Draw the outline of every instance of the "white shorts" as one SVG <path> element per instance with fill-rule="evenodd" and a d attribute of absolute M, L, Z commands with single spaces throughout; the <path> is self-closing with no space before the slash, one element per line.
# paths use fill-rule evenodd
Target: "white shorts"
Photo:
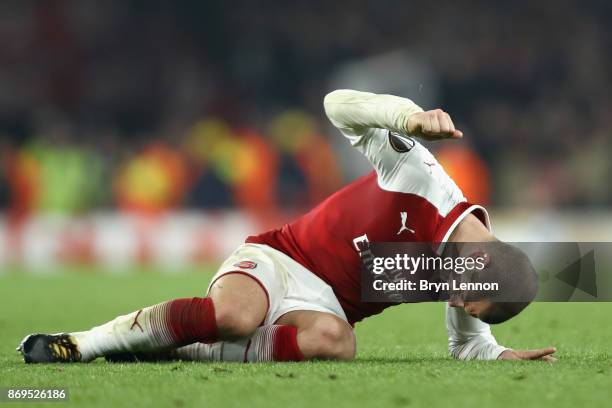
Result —
<path fill-rule="evenodd" d="M 229 273 L 241 273 L 253 277 L 264 289 L 268 298 L 269 307 L 263 325 L 273 324 L 283 315 L 291 311 L 300 310 L 307 310 L 331 313 L 346 321 L 346 316 L 330 286 L 300 264 L 285 254 L 267 245 L 247 243 L 240 246 L 225 260 L 213 278 L 208 288 L 208 292 L 216 280 Z"/>

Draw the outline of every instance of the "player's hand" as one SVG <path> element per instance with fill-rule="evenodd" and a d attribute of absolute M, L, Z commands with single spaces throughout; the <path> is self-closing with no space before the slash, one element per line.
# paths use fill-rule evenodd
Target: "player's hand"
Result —
<path fill-rule="evenodd" d="M 551 362 L 555 362 L 556 358 L 552 354 L 556 352 L 556 348 L 552 347 L 539 349 L 531 350 L 506 350 L 499 355 L 498 360 L 537 360 Z"/>
<path fill-rule="evenodd" d="M 445 112 L 440 109 L 436 109 L 428 111 L 415 113 L 409 116 L 406 125 L 406 129 L 408 134 L 428 140 L 435 140 L 451 138 L 456 139 L 463 137 L 463 133 L 455 128 L 454 124 L 448 113 Z"/>

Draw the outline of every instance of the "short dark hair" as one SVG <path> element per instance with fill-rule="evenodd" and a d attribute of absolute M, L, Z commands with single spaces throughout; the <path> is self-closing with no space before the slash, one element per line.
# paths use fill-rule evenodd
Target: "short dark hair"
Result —
<path fill-rule="evenodd" d="M 486 311 L 482 313 L 479 317 L 483 322 L 490 324 L 495 324 L 502 323 L 517 315 L 531 303 L 529 302 L 493 302 Z"/>
<path fill-rule="evenodd" d="M 489 258 L 489 262 L 484 268 L 473 273 L 470 280 L 474 282 L 498 282 L 499 290 L 495 292 L 470 291 L 466 295 L 466 300 L 487 300 L 491 302 L 491 306 L 479 318 L 486 323 L 495 324 L 504 322 L 519 314 L 523 310 L 534 300 L 538 289 L 538 278 L 535 270 L 527 255 L 521 250 L 509 244 L 499 241 L 486 244 L 485 249 Z"/>

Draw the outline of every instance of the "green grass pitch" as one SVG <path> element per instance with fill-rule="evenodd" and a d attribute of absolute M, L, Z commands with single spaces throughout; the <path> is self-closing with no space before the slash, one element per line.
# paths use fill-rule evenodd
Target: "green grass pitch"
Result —
<path fill-rule="evenodd" d="M 447 355 L 443 304 L 419 304 L 396 307 L 357 325 L 358 357 L 354 362 L 322 362 L 265 364 L 205 363 L 112 364 L 99 361 L 89 364 L 59 365 L 24 365 L 15 349 L 22 337 L 31 332 L 49 332 L 82 330 L 144 306 L 172 298 L 202 295 L 211 275 L 204 273 L 169 275 L 142 271 L 125 276 L 88 273 L 36 277 L 16 274 L 0 276 L 0 387 L 68 387 L 71 400 L 58 405 L 92 406 L 245 407 L 381 407 L 572 407 L 603 406 L 608 404 L 612 395 L 612 303 L 535 304 L 512 322 L 493 328 L 499 342 L 518 348 L 557 345 L 559 362 L 554 365 L 536 362 L 462 362 L 453 360 Z"/>

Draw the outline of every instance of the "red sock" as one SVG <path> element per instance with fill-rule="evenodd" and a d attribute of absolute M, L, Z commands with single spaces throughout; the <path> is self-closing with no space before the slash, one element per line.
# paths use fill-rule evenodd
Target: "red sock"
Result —
<path fill-rule="evenodd" d="M 270 326 L 275 328 L 272 338 L 273 344 L 273 361 L 300 361 L 304 360 L 304 357 L 298 346 L 297 337 L 297 328 L 293 326 L 283 325 L 277 326 Z"/>
<path fill-rule="evenodd" d="M 212 343 L 217 341 L 217 328 L 213 301 L 209 298 L 201 298 L 196 297 L 190 298 L 175 299 L 169 302 L 165 321 L 170 330 L 173 339 L 177 345 L 187 345 L 195 342 Z"/>

